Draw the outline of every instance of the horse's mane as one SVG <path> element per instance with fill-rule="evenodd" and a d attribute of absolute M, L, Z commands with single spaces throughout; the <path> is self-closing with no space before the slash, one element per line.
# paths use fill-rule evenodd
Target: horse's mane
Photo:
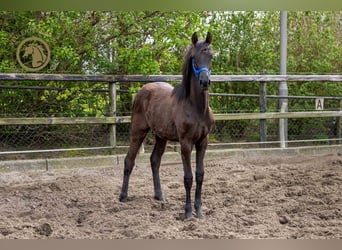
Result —
<path fill-rule="evenodd" d="M 185 54 L 185 59 L 182 68 L 182 80 L 181 84 L 176 85 L 173 91 L 173 94 L 180 100 L 185 98 L 189 96 L 190 95 L 191 75 L 192 70 L 191 67 L 191 60 L 192 56 L 191 53 L 193 46 L 192 44 L 188 46 L 186 51 Z"/>

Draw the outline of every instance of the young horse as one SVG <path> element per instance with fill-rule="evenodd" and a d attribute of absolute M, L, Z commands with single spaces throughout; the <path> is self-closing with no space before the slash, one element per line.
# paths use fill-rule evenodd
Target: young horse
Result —
<path fill-rule="evenodd" d="M 208 91 L 210 84 L 210 73 L 211 63 L 213 56 L 213 51 L 210 45 L 212 40 L 212 35 L 208 32 L 205 41 L 199 41 L 196 32 L 192 36 L 192 43 L 188 48 L 183 66 L 183 76 L 182 83 L 178 85 L 174 88 L 169 84 L 161 82 L 150 83 L 143 86 L 139 93 L 135 96 L 131 121 L 130 136 L 130 147 L 125 159 L 123 183 L 120 197 L 120 201 L 124 202 L 127 201 L 127 195 L 129 178 L 135 163 L 135 158 L 140 147 L 149 130 L 155 135 L 156 142 L 150 159 L 153 177 L 154 189 L 155 194 L 154 198 L 162 201 L 163 197 L 160 184 L 159 172 L 160 162 L 168 140 L 180 142 L 181 151 L 184 173 L 184 184 L 186 192 L 185 218 L 192 218 L 191 191 L 193 180 L 191 165 L 191 154 L 194 144 L 196 151 L 196 184 L 195 201 L 194 205 L 197 217 L 202 217 L 202 211 L 201 192 L 204 173 L 203 161 L 208 141 L 208 134 L 214 124 L 214 120 L 212 112 L 208 104 Z"/>

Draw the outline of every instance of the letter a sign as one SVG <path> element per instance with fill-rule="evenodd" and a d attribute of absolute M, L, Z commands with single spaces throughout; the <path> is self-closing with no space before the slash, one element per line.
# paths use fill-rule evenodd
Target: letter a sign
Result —
<path fill-rule="evenodd" d="M 315 105 L 315 109 L 318 110 L 323 110 L 324 108 L 324 99 L 322 98 L 316 98 Z"/>

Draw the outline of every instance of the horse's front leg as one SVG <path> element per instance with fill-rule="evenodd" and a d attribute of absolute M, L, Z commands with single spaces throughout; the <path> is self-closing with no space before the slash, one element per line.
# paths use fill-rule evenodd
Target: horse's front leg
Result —
<path fill-rule="evenodd" d="M 201 198 L 202 186 L 204 175 L 204 157 L 207 146 L 207 140 L 208 142 L 207 136 L 195 144 L 196 150 L 196 184 L 195 201 L 194 205 L 197 217 L 199 217 L 199 218 L 203 216 L 202 209 L 202 203 Z"/>
<path fill-rule="evenodd" d="M 185 219 L 190 219 L 192 216 L 191 195 L 191 190 L 193 181 L 193 177 L 191 167 L 191 158 L 192 144 L 189 142 L 184 141 L 182 142 L 181 143 L 181 153 L 183 165 L 184 175 L 184 185 L 186 192 L 185 216 Z"/>

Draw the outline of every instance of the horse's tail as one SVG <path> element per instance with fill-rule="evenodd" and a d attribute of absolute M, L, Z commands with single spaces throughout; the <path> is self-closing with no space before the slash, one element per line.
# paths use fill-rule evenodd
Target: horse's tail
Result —
<path fill-rule="evenodd" d="M 139 114 L 141 114 L 143 111 L 143 103 L 142 90 L 140 90 L 140 91 L 134 94 L 133 93 L 132 108 L 131 117 L 131 121 L 134 121 L 133 120 L 134 115 Z M 132 122 L 131 123 L 131 127 L 132 126 Z"/>
<path fill-rule="evenodd" d="M 142 88 L 139 92 L 134 95 L 133 104 L 132 114 L 137 113 L 145 113 L 145 111 L 148 107 L 148 104 L 151 96 L 151 92 L 150 91 L 147 87 L 147 85 L 146 85 L 142 87 Z"/>
<path fill-rule="evenodd" d="M 137 96 L 139 92 L 132 95 L 132 106 L 131 119 L 133 117 L 134 111 L 137 105 Z"/>

